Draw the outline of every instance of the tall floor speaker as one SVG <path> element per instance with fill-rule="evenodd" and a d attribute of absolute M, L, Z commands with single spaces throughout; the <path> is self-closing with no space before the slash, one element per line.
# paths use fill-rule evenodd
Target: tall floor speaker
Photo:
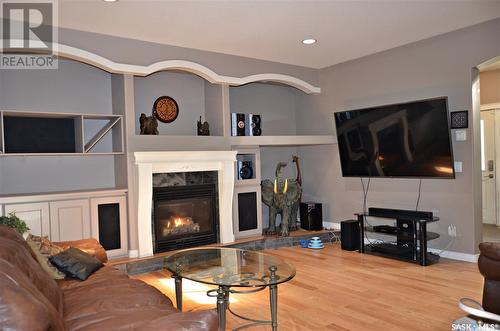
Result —
<path fill-rule="evenodd" d="M 341 248 L 345 250 L 352 251 L 358 250 L 360 245 L 360 241 L 359 222 L 356 220 L 347 220 L 341 222 Z"/>

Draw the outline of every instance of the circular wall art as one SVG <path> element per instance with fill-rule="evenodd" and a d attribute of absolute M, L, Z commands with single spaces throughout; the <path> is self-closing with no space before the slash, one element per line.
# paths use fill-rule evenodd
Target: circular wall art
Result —
<path fill-rule="evenodd" d="M 153 109 L 153 113 L 158 120 L 164 123 L 169 123 L 174 122 L 177 117 L 179 113 L 179 108 L 177 102 L 172 98 L 168 96 L 161 96 L 154 102 Z"/>

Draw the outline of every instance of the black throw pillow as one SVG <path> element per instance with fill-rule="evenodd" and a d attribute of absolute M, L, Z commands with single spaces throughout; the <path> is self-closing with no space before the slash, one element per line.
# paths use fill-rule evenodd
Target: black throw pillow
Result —
<path fill-rule="evenodd" d="M 72 247 L 62 252 L 52 256 L 48 258 L 52 264 L 67 275 L 71 277 L 77 278 L 81 280 L 85 280 L 93 273 L 102 267 L 103 263 L 79 249 Z"/>

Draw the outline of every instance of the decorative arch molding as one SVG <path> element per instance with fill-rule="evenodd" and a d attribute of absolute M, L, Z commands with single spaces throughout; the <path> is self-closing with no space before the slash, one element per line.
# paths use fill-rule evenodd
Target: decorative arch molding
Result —
<path fill-rule="evenodd" d="M 320 88 L 316 87 L 305 81 L 295 77 L 283 74 L 267 73 L 252 75 L 240 78 L 236 77 L 219 75 L 209 68 L 195 62 L 182 60 L 167 60 L 154 63 L 146 66 L 118 63 L 97 54 L 63 44 L 54 44 L 54 53 L 59 56 L 91 65 L 111 73 L 122 74 L 130 74 L 138 76 L 146 76 L 157 72 L 169 70 L 179 70 L 189 72 L 198 75 L 211 83 L 222 84 L 227 84 L 233 86 L 238 86 L 255 82 L 276 82 L 292 86 L 309 94 L 322 92 Z M 4 48 L 0 47 L 0 52 L 4 52 Z M 5 53 L 10 52 L 7 49 Z"/>

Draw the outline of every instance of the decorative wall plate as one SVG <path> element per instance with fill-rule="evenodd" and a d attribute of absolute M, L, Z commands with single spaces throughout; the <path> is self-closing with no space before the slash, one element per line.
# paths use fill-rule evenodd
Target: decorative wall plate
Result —
<path fill-rule="evenodd" d="M 176 101 L 172 98 L 168 96 L 161 96 L 154 102 L 153 109 L 153 113 L 156 118 L 160 121 L 164 123 L 169 123 L 173 122 L 177 118 L 179 111 L 178 105 Z"/>
<path fill-rule="evenodd" d="M 461 129 L 468 128 L 468 111 L 464 110 L 466 111 L 457 111 L 451 112 L 451 129 Z"/>

